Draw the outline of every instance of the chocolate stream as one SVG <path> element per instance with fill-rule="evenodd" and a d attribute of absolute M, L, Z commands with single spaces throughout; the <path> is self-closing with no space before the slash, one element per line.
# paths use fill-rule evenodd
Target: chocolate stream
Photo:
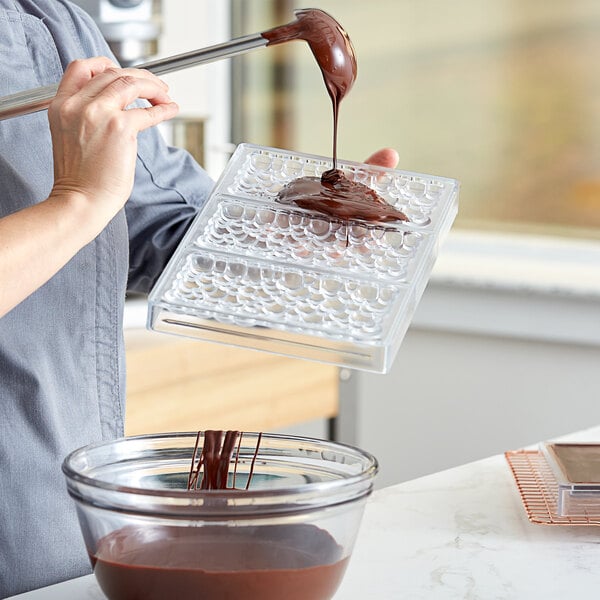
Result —
<path fill-rule="evenodd" d="M 354 219 L 374 222 L 401 221 L 408 220 L 405 214 L 391 206 L 373 190 L 367 186 L 350 180 L 337 167 L 337 147 L 339 106 L 354 84 L 357 74 L 357 64 L 355 52 L 348 34 L 334 18 L 320 9 L 304 9 L 295 12 L 297 20 L 262 33 L 270 46 L 294 40 L 303 40 L 307 42 L 320 68 L 333 107 L 333 168 L 325 172 L 320 179 L 315 177 L 303 177 L 292 181 L 282 189 L 278 196 L 278 200 L 347 220 Z"/>

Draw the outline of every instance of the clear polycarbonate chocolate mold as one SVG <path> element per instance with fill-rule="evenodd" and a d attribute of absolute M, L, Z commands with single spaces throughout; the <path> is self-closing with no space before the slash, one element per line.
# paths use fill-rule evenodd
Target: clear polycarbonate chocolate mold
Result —
<path fill-rule="evenodd" d="M 319 176 L 332 165 L 327 158 L 244 144 L 238 147 L 205 206 L 194 221 L 150 295 L 147 327 L 151 329 L 376 372 L 388 372 L 430 275 L 441 240 L 456 216 L 459 186 L 456 180 L 342 161 L 338 165 L 349 178 L 371 186 L 383 198 L 408 216 L 409 222 L 372 223 L 361 221 L 346 221 L 277 201 L 277 194 L 289 181 L 302 176 Z"/>
<path fill-rule="evenodd" d="M 430 236 L 418 231 L 403 231 L 392 227 L 365 223 L 346 223 L 334 220 L 323 215 L 310 214 L 285 205 L 265 206 L 264 202 L 256 204 L 245 199 L 222 197 L 196 242 L 200 245 L 231 251 L 246 255 L 293 262 L 327 269 L 344 270 L 396 281 L 408 279 L 415 265 L 414 257 L 422 244 L 426 244 Z"/>

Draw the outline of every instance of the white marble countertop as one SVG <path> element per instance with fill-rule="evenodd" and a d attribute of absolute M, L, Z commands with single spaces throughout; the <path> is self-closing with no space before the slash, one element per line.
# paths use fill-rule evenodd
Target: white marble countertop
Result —
<path fill-rule="evenodd" d="M 535 525 L 528 521 L 505 458 L 499 455 L 411 481 L 375 492 L 368 503 L 356 547 L 345 578 L 334 600 L 357 600 L 366 598 L 381 600 L 459 599 L 464 600 L 551 600 L 572 597 L 596 597 L 600 589 L 600 527 L 572 527 Z M 19 600 L 105 600 L 92 575 L 18 596 Z M 600 426 L 563 438 L 582 441 L 600 441 Z"/>

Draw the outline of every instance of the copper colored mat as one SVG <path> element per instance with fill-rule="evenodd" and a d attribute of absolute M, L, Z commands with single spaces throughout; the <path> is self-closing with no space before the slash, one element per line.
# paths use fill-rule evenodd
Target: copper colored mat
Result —
<path fill-rule="evenodd" d="M 506 452 L 505 456 L 511 469 L 525 509 L 529 519 L 533 523 L 547 525 L 600 525 L 600 514 L 588 514 L 580 516 L 562 516 L 558 514 L 558 484 L 551 470 L 542 453 L 536 450 L 519 450 Z"/>

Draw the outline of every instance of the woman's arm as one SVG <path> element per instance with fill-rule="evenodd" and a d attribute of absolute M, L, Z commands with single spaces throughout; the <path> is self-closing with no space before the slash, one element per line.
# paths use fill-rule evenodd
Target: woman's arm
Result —
<path fill-rule="evenodd" d="M 168 96 L 166 84 L 148 72 L 132 69 L 119 69 L 107 58 L 93 58 L 72 62 L 65 72 L 56 97 L 48 111 L 53 143 L 54 185 L 49 197 L 40 203 L 0 219 L 0 316 L 5 314 L 48 280 L 84 246 L 95 238 L 123 206 L 130 194 L 133 186 L 137 149 L 137 133 L 174 116 L 178 109 Z M 151 104 L 143 108 L 126 108 L 140 97 Z"/>

